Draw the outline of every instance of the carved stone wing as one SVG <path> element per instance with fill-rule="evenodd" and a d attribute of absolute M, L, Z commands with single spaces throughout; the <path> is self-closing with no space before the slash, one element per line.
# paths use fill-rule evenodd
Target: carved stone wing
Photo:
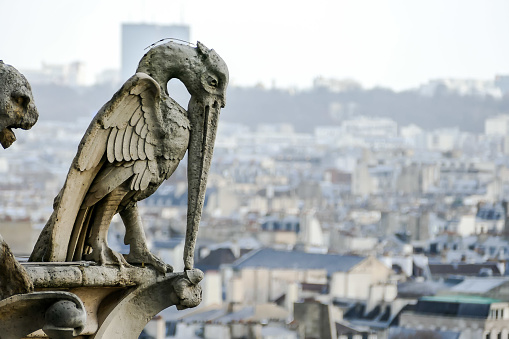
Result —
<path fill-rule="evenodd" d="M 112 167 L 99 173 L 86 196 L 83 207 L 91 206 L 131 176 L 130 190 L 143 190 L 147 188 L 152 177 L 158 175 L 158 169 L 155 157 L 159 138 L 161 124 L 159 110 L 159 87 L 152 78 L 141 77 L 135 86 L 122 96 L 118 103 L 108 110 L 99 118 L 98 123 L 101 127 L 98 132 L 98 137 L 86 145 L 77 160 L 78 169 L 82 171 L 89 170 L 99 165 L 101 160 L 126 168 L 121 172 Z"/>
<path fill-rule="evenodd" d="M 69 171 L 63 188 L 55 200 L 54 211 L 39 238 L 30 259 L 32 261 L 66 261 L 67 249 L 78 213 L 82 204 L 91 205 L 113 190 L 121 183 L 132 176 L 131 190 L 146 189 L 153 174 L 157 174 L 157 164 L 155 160 L 157 149 L 156 143 L 161 133 L 161 119 L 159 103 L 160 88 L 156 81 L 146 74 L 137 73 L 127 81 L 108 103 L 103 106 L 91 123 L 80 143 L 77 154 Z M 124 167 L 127 171 L 121 171 L 122 175 L 110 175 L 112 171 L 101 170 L 106 163 Z"/>

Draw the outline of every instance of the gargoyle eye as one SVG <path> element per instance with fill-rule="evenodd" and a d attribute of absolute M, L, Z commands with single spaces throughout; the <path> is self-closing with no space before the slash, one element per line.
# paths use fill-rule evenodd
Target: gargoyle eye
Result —
<path fill-rule="evenodd" d="M 24 107 L 25 106 L 30 102 L 30 100 L 27 96 L 23 95 L 13 95 L 12 98 L 16 104 L 17 104 Z"/>
<path fill-rule="evenodd" d="M 218 80 L 214 78 L 209 76 L 208 79 L 208 84 L 213 87 L 217 87 L 218 85 Z"/>

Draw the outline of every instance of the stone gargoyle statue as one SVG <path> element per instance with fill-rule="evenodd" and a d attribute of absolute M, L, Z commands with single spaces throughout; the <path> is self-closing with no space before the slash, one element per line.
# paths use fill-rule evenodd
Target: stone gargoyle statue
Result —
<path fill-rule="evenodd" d="M 38 119 L 38 112 L 34 103 L 30 84 L 22 74 L 13 67 L 0 60 L 0 143 L 4 148 L 8 148 L 16 139 L 12 129 L 17 128 L 28 130 L 35 124 Z"/>
<path fill-rule="evenodd" d="M 71 293 L 59 291 L 49 292 L 34 292 L 34 285 L 31 277 L 26 270 L 16 259 L 4 239 L 0 235 L 0 338 L 19 338 L 37 329 L 43 329 L 45 334 L 51 334 L 54 339 L 77 335 L 81 330 L 86 318 L 83 304 L 79 298 Z M 12 66 L 6 64 L 0 60 L 0 144 L 5 148 L 9 148 L 16 139 L 12 129 L 19 128 L 28 130 L 38 121 L 38 112 L 35 106 L 30 85 L 25 77 Z M 66 315 L 61 317 L 63 311 Z M 57 317 L 52 317 L 55 313 Z M 67 328 L 72 326 L 77 328 Z"/>
<path fill-rule="evenodd" d="M 121 268 L 131 265 L 146 264 L 152 265 L 160 272 L 171 272 L 172 268 L 150 253 L 147 246 L 141 219 L 138 211 L 137 202 L 150 196 L 174 171 L 188 150 L 188 206 L 184 261 L 186 271 L 192 269 L 194 248 L 204 200 L 207 177 L 210 165 L 220 109 L 225 106 L 225 94 L 228 81 L 227 66 L 217 53 L 198 42 L 196 48 L 170 41 L 152 48 L 141 60 L 136 72 L 101 109 L 92 121 L 79 146 L 63 187 L 55 200 L 53 213 L 42 232 L 29 261 L 94 261 L 101 265 L 115 265 Z M 130 253 L 124 256 L 111 250 L 107 243 L 107 234 L 112 218 L 116 213 L 120 214 L 126 228 L 125 243 L 130 245 Z M 170 97 L 167 90 L 168 81 L 174 78 L 181 80 L 191 95 L 187 111 Z"/>
<path fill-rule="evenodd" d="M 6 64 L 0 59 L 0 143 L 4 148 L 8 148 L 16 139 L 12 129 L 16 128 L 29 129 L 35 124 L 38 119 L 38 112 L 34 103 L 30 85 L 25 77 L 11 65 Z M 0 299 L 16 294 L 31 292 L 33 288 L 32 284 L 25 271 L 15 259 L 8 246 L 0 235 Z"/>

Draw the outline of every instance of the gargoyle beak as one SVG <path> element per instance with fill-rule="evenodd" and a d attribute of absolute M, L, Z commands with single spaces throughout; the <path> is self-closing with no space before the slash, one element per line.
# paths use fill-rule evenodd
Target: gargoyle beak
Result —
<path fill-rule="evenodd" d="M 184 260 L 185 270 L 189 270 L 193 268 L 194 262 L 194 247 L 201 217 L 202 208 L 204 204 L 207 179 L 212 157 L 219 115 L 223 101 L 215 97 L 209 97 L 203 100 L 198 100 L 192 97 L 190 101 L 188 110 L 191 127 L 191 132 L 188 153 L 188 200 L 187 227 L 184 252 Z"/>

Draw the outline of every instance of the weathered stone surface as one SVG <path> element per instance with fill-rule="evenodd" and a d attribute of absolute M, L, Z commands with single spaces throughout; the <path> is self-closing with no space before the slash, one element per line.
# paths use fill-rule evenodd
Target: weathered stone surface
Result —
<path fill-rule="evenodd" d="M 117 338 L 133 339 L 138 338 L 146 323 L 162 310 L 173 305 L 179 309 L 183 309 L 197 306 L 201 301 L 201 289 L 199 285 L 192 283 L 184 273 L 179 273 L 164 279 L 158 279 L 157 282 L 141 286 L 125 297 L 115 306 L 101 324 L 101 326 L 95 335 L 90 338 L 97 339 Z M 198 269 L 193 269 L 195 276 L 200 276 Z"/>
<path fill-rule="evenodd" d="M 56 288 L 60 287 L 64 288 L 85 287 L 127 287 L 140 285 L 156 280 L 160 278 L 156 271 L 148 268 L 131 267 L 127 267 L 120 270 L 118 267 L 99 266 L 90 265 L 90 262 L 36 263 L 29 262 L 23 264 L 36 289 L 47 288 Z M 172 274 L 168 274 L 162 277 L 172 276 Z"/>
<path fill-rule="evenodd" d="M 81 333 L 86 322 L 86 313 L 83 304 L 76 304 L 75 302 L 68 300 L 59 300 L 50 306 L 45 312 L 45 324 L 43 327 L 43 331 L 50 337 L 55 339 L 62 338 L 71 338 L 76 336 Z"/>
<path fill-rule="evenodd" d="M 141 60 L 137 71 L 99 112 L 91 123 L 81 142 L 63 188 L 55 200 L 54 212 L 43 230 L 29 261 L 70 261 L 89 260 L 104 265 L 113 265 L 127 267 L 131 264 L 154 266 L 160 273 L 171 272 L 172 268 L 149 252 L 136 203 L 152 194 L 175 170 L 185 153 L 189 150 L 188 165 L 188 217 L 184 260 L 187 271 L 193 267 L 193 253 L 204 200 L 208 172 L 210 165 L 220 109 L 225 106 L 225 94 L 228 81 L 228 70 L 222 59 L 213 51 L 198 43 L 196 48 L 171 42 L 152 48 Z M 130 245 L 130 253 L 124 257 L 108 248 L 106 238 L 111 219 L 116 213 L 120 214 L 126 228 L 125 242 Z M 192 96 L 187 111 L 168 96 L 167 83 L 171 78 L 179 78 Z"/>
<path fill-rule="evenodd" d="M 33 284 L 39 288 L 44 288 L 58 286 L 62 286 L 62 288 L 69 288 L 81 286 L 83 285 L 83 281 L 82 272 L 78 265 L 67 266 L 31 265 L 27 265 L 23 262 L 24 267 L 31 279 Z"/>
<path fill-rule="evenodd" d="M 11 296 L 17 294 L 29 293 L 33 291 L 33 285 L 27 273 L 14 257 L 7 244 L 0 235 L 0 300 Z"/>
<path fill-rule="evenodd" d="M 202 299 L 202 292 L 201 287 L 197 284 L 204 278 L 203 272 L 197 269 L 192 269 L 184 272 L 184 276 L 177 278 L 174 284 L 174 292 L 169 295 L 172 301 L 176 306 L 178 310 L 195 307 L 199 305 Z"/>
<path fill-rule="evenodd" d="M 34 125 L 38 118 L 38 113 L 33 101 L 30 85 L 23 75 L 13 67 L 0 60 L 0 143 L 4 148 L 8 148 L 16 139 L 12 129 L 16 128 L 29 129 Z M 5 241 L 0 235 L 0 300 L 16 294 L 27 293 L 33 291 L 33 286 L 24 269 L 18 264 Z"/>
<path fill-rule="evenodd" d="M 24 263 L 29 276 L 34 282 L 34 286 L 37 291 L 45 291 L 64 290 L 83 302 L 84 307 L 83 312 L 68 303 L 66 307 L 70 307 L 70 320 L 65 323 L 73 324 L 72 319 L 80 319 L 86 312 L 86 322 L 81 330 L 81 335 L 104 339 L 111 338 L 136 339 L 150 319 L 164 309 L 174 305 L 179 309 L 183 309 L 197 306 L 201 301 L 201 288 L 198 284 L 204 276 L 202 271 L 194 269 L 179 273 L 169 273 L 163 276 L 152 267 L 140 268 L 123 268 L 99 266 L 92 266 L 85 262 L 83 263 L 57 263 L 38 265 L 34 263 Z M 38 318 L 38 327 L 30 327 L 31 331 L 24 334 L 31 333 L 30 338 L 44 338 L 50 329 L 54 327 L 65 334 L 64 327 L 56 321 L 47 322 L 53 317 L 48 315 L 44 321 Z M 44 309 L 40 314 L 48 314 L 48 309 L 58 301 L 53 294 L 49 303 L 44 304 Z M 2 312 L 7 316 L 11 316 L 8 311 L 0 306 L 0 324 Z M 26 299 L 33 294 L 24 294 Z M 67 318 L 65 314 L 57 318 Z M 60 300 L 68 300 L 65 296 Z"/>
<path fill-rule="evenodd" d="M 54 339 L 65 338 L 71 338 L 81 333 L 84 327 L 86 320 L 86 315 L 84 306 L 80 299 L 71 293 L 59 291 L 52 291 L 50 292 L 34 292 L 27 294 L 19 294 L 0 301 L 0 332 L 2 338 L 13 339 L 21 338 L 41 328 Z"/>
<path fill-rule="evenodd" d="M 0 59 L 0 143 L 4 148 L 8 148 L 16 139 L 12 129 L 16 128 L 29 129 L 35 124 L 38 118 L 38 113 L 33 98 L 30 85 L 24 76 L 13 67 L 4 63 Z"/>

